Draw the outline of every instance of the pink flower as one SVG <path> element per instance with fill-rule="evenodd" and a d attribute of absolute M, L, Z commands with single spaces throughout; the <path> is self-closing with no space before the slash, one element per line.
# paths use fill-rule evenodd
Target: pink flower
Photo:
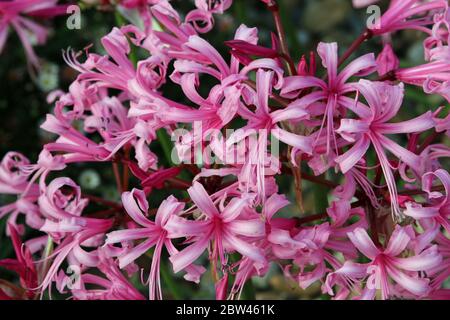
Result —
<path fill-rule="evenodd" d="M 87 217 L 83 217 L 82 213 L 89 201 L 81 198 L 81 190 L 70 178 L 56 178 L 45 188 L 38 201 L 41 212 L 46 219 L 44 225 L 39 229 L 50 235 L 54 241 L 59 242 L 51 256 L 54 260 L 40 286 L 44 290 L 50 285 L 64 259 L 76 248 L 83 244 L 88 244 L 87 240 L 98 244 L 103 237 L 105 232 L 109 230 L 113 225 L 113 219 L 100 219 Z"/>
<path fill-rule="evenodd" d="M 444 0 L 431 0 L 427 1 L 417 0 L 391 0 L 388 10 L 381 16 L 380 21 L 370 28 L 370 29 L 374 34 L 379 35 L 406 29 L 414 29 L 426 32 L 430 31 L 425 27 L 433 23 L 433 15 L 428 13 L 441 9 L 446 8 L 448 2 Z"/>
<path fill-rule="evenodd" d="M 422 178 L 422 188 L 427 193 L 432 205 L 430 206 L 422 206 L 421 204 L 410 202 L 406 203 L 405 215 L 409 216 L 417 220 L 421 220 L 424 219 L 433 221 L 444 228 L 448 232 L 450 232 L 450 224 L 449 220 L 450 216 L 450 175 L 447 171 L 440 169 L 433 172 L 426 173 Z M 433 182 L 436 177 L 441 182 L 444 187 L 445 191 L 444 195 L 436 191 L 432 191 Z"/>
<path fill-rule="evenodd" d="M 395 71 L 399 66 L 399 60 L 397 56 L 395 54 L 390 43 L 386 43 L 382 51 L 378 56 L 376 61 L 377 63 L 377 67 L 379 76 L 383 76 L 387 74 L 392 71 Z"/>
<path fill-rule="evenodd" d="M 248 195 L 241 198 L 232 198 L 226 206 L 222 203 L 220 205 L 220 211 L 216 206 L 202 185 L 198 182 L 194 182 L 193 186 L 188 190 L 190 197 L 198 209 L 201 215 L 199 220 L 192 221 L 180 217 L 174 216 L 170 219 L 166 227 L 169 233 L 169 237 L 174 238 L 186 237 L 190 242 L 194 242 L 186 248 L 170 257 L 175 273 L 189 266 L 203 253 L 210 243 L 213 244 L 211 255 L 211 260 L 215 262 L 218 258 L 223 266 L 227 263 L 226 253 L 235 251 L 261 265 L 266 262 L 263 252 L 257 247 L 251 244 L 252 239 L 260 237 L 264 235 L 264 225 L 260 219 L 256 216 L 246 219 L 239 218 L 248 207 L 250 199 Z"/>
<path fill-rule="evenodd" d="M 41 128 L 49 132 L 59 135 L 59 137 L 56 141 L 45 145 L 45 150 L 48 152 L 63 152 L 66 154 L 58 157 L 63 157 L 65 163 L 92 161 L 101 161 L 109 156 L 109 152 L 105 149 L 72 127 L 70 123 L 64 119 L 58 118 L 48 113 L 46 119 Z"/>
<path fill-rule="evenodd" d="M 434 61 L 421 65 L 408 68 L 403 68 L 395 70 L 395 78 L 405 83 L 423 87 L 424 92 L 430 94 L 438 94 L 445 98 L 448 101 L 450 101 L 450 84 L 449 80 L 450 66 L 450 61 L 441 60 L 437 61 Z"/>
<path fill-rule="evenodd" d="M 392 167 L 386 155 L 384 150 L 388 150 L 411 168 L 419 170 L 421 163 L 420 157 L 408 150 L 400 146 L 384 135 L 391 134 L 421 132 L 434 127 L 434 123 L 432 113 L 428 112 L 419 117 L 408 121 L 397 123 L 386 123 L 396 115 L 403 101 L 403 84 L 393 86 L 380 82 L 373 82 L 365 80 L 361 80 L 356 87 L 368 102 L 369 108 L 362 104 L 353 110 L 360 117 L 358 120 L 352 119 L 341 119 L 341 125 L 337 131 L 343 138 L 355 144 L 348 151 L 336 158 L 336 160 L 342 172 L 346 173 L 356 165 L 366 153 L 370 145 L 374 147 L 389 190 L 392 208 L 395 215 L 399 216 L 401 215 L 398 203 L 396 182 L 392 172 Z"/>
<path fill-rule="evenodd" d="M 76 283 L 79 287 L 72 289 L 73 298 L 77 300 L 145 300 L 145 298 L 126 278 L 121 272 L 113 259 L 107 257 L 106 253 L 100 252 L 99 257 L 99 262 L 97 267 L 106 277 L 106 279 L 96 274 L 82 273 Z M 90 288 L 93 284 L 96 287 L 88 289 L 87 284 Z"/>
<path fill-rule="evenodd" d="M 143 191 L 134 189 L 130 192 L 126 192 L 122 194 L 122 199 L 125 209 L 136 224 L 141 226 L 142 228 L 129 229 L 110 232 L 107 236 L 106 244 L 122 243 L 142 239 L 146 239 L 135 247 L 118 256 L 119 267 L 123 268 L 150 250 L 150 248 L 155 247 L 150 270 L 149 285 L 150 299 L 162 299 L 162 295 L 160 279 L 160 261 L 163 247 L 166 247 L 169 254 L 175 254 L 178 252 L 170 241 L 166 227 L 167 224 L 172 215 L 178 215 L 185 205 L 179 202 L 172 196 L 162 202 L 155 216 L 155 222 L 151 221 L 144 216 L 143 212 L 148 212 L 149 206 Z M 186 270 L 194 273 L 201 270 L 193 268 Z"/>
<path fill-rule="evenodd" d="M 8 152 L 3 158 L 0 164 L 0 192 L 3 194 L 19 194 L 24 191 L 28 184 L 29 173 L 24 170 L 30 163 L 26 157 L 20 153 L 16 152 Z"/>
<path fill-rule="evenodd" d="M 353 102 L 345 95 L 355 90 L 354 85 L 347 82 L 352 76 L 365 75 L 369 74 L 375 70 L 376 64 L 375 59 L 373 54 L 368 54 L 354 60 L 340 72 L 338 72 L 338 48 L 336 43 L 320 43 L 317 50 L 322 60 L 322 64 L 327 70 L 327 81 L 311 76 L 296 76 L 286 77 L 281 95 L 290 98 L 296 98 L 301 90 L 314 89 L 318 89 L 301 97 L 290 104 L 290 109 L 301 108 L 311 112 L 317 102 L 323 103 L 324 107 L 320 109 L 318 116 L 323 116 L 319 130 L 316 135 L 315 148 L 322 137 L 326 145 L 326 155 L 330 156 L 333 150 L 338 147 L 335 134 L 335 129 L 333 119 L 342 107 L 352 109 Z M 322 131 L 325 127 L 326 131 Z"/>
<path fill-rule="evenodd" d="M 214 21 L 212 15 L 213 13 L 217 13 L 221 14 L 231 6 L 233 0 L 221 0 L 217 1 L 205 0 L 196 0 L 195 2 L 197 9 L 189 12 L 186 17 L 186 22 L 192 23 L 196 30 L 201 33 L 205 33 L 211 30 L 213 26 Z"/>
<path fill-rule="evenodd" d="M 450 30 L 449 22 L 450 20 L 448 7 L 444 12 L 439 12 L 435 14 L 434 19 L 434 24 L 431 31 L 431 34 L 423 43 L 425 51 L 425 59 L 428 61 L 436 61 L 440 60 L 449 61 L 450 59 L 449 38 L 449 28 Z"/>
<path fill-rule="evenodd" d="M 372 261 L 366 264 L 359 264 L 349 261 L 345 263 L 343 267 L 330 274 L 327 278 L 327 286 L 330 291 L 337 278 L 346 278 L 349 284 L 359 278 L 367 278 L 366 283 L 366 289 L 362 298 L 374 298 L 376 290 L 381 290 L 381 295 L 382 299 L 388 299 L 394 296 L 399 289 L 404 289 L 419 298 L 425 296 L 430 290 L 429 283 L 429 279 L 422 277 L 420 272 L 425 272 L 439 265 L 442 259 L 437 250 L 437 246 L 432 246 L 418 254 L 414 256 L 406 257 L 402 256 L 410 243 L 411 239 L 408 231 L 404 228 L 397 226 L 390 238 L 387 247 L 383 250 L 376 247 L 364 229 L 359 228 L 348 234 L 348 237 L 358 250 Z M 394 281 L 397 285 L 396 287 L 391 281 Z"/>
<path fill-rule="evenodd" d="M 34 260 L 33 262 L 32 254 L 28 246 L 24 246 L 15 227 L 11 224 L 8 224 L 8 228 L 11 238 L 16 256 L 16 259 L 4 259 L 0 260 L 0 267 L 2 267 L 12 271 L 18 274 L 20 279 L 21 286 L 25 290 L 27 299 L 33 299 L 35 295 L 35 291 L 33 289 L 37 287 L 38 283 L 38 277 Z"/>
<path fill-rule="evenodd" d="M 293 259 L 292 264 L 285 268 L 285 274 L 291 276 L 293 272 L 291 270 L 293 265 L 297 266 L 301 269 L 294 276 L 296 280 L 303 289 L 305 289 L 318 280 L 324 277 L 327 271 L 326 265 L 329 264 L 336 270 L 342 266 L 341 262 L 329 252 L 341 252 L 348 259 L 356 256 L 356 254 L 345 238 L 347 233 L 356 228 L 366 226 L 364 215 L 364 211 L 360 208 L 351 209 L 349 203 L 345 201 L 334 202 L 328 210 L 328 214 L 332 219 L 331 223 L 323 223 L 314 227 L 286 230 L 274 228 L 273 227 L 267 239 L 272 243 L 275 256 L 281 259 Z M 347 221 L 352 218 L 358 218 L 357 222 L 346 226 Z"/>
<path fill-rule="evenodd" d="M 29 34 L 33 35 L 36 39 L 38 44 L 44 44 L 48 36 L 48 30 L 44 27 L 38 24 L 31 19 L 23 16 L 35 17 L 33 16 L 49 18 L 60 15 L 66 15 L 67 5 L 57 5 L 58 0 L 13 0 L 0 2 L 0 53 L 2 52 L 7 38 L 9 25 L 17 32 L 23 46 L 29 63 L 35 68 L 39 68 L 40 64 L 30 42 Z"/>

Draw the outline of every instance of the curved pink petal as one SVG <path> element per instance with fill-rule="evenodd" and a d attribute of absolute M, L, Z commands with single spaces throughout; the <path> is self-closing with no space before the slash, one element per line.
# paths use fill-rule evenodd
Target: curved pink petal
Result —
<path fill-rule="evenodd" d="M 122 203 L 125 209 L 128 214 L 134 221 L 142 226 L 147 227 L 151 227 L 155 224 L 146 218 L 143 214 L 148 212 L 149 206 L 144 191 L 136 189 L 134 189 L 130 192 L 124 192 L 121 197 L 122 199 Z"/>
<path fill-rule="evenodd" d="M 362 158 L 366 153 L 370 145 L 370 139 L 366 135 L 362 135 L 352 147 L 347 152 L 342 155 L 338 156 L 335 160 L 336 163 L 338 163 L 341 170 L 344 174 L 351 170 Z"/>
<path fill-rule="evenodd" d="M 202 185 L 198 182 L 194 182 L 192 186 L 187 190 L 192 200 L 199 209 L 206 215 L 210 218 L 219 215 L 219 213 L 216 207 L 212 201 L 210 197 Z"/>
<path fill-rule="evenodd" d="M 405 230 L 404 228 L 397 226 L 393 232 L 389 240 L 387 247 L 384 252 L 386 254 L 393 257 L 397 256 L 406 249 L 406 248 L 411 240 L 410 236 L 408 234 Z"/>
<path fill-rule="evenodd" d="M 374 260 L 380 253 L 379 249 L 374 245 L 373 241 L 372 241 L 367 233 L 367 231 L 361 228 L 357 228 L 352 232 L 348 233 L 348 236 L 350 240 L 360 252 L 364 254 L 364 255 L 372 260 Z"/>

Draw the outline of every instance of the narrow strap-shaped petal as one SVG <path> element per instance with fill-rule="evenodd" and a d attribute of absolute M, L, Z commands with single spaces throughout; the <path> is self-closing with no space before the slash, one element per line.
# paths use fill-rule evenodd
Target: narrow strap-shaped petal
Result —
<path fill-rule="evenodd" d="M 291 133 L 278 127 L 274 128 L 276 129 L 271 130 L 271 134 L 276 138 L 279 140 L 308 154 L 312 154 L 312 141 L 311 137 L 298 135 L 293 133 Z"/>
<path fill-rule="evenodd" d="M 174 272 L 176 273 L 184 269 L 192 264 L 196 259 L 200 257 L 205 250 L 209 242 L 209 237 L 203 237 L 197 241 L 181 251 L 173 255 L 169 258 L 172 263 Z"/>
<path fill-rule="evenodd" d="M 419 278 L 414 278 L 400 271 L 393 267 L 387 266 L 387 270 L 389 274 L 396 283 L 408 291 L 420 297 L 426 295 L 429 291 L 429 279 Z"/>
<path fill-rule="evenodd" d="M 270 196 L 266 201 L 264 205 L 263 211 L 263 215 L 264 213 L 266 219 L 269 220 L 281 209 L 289 205 L 290 201 L 283 195 L 275 193 Z"/>
<path fill-rule="evenodd" d="M 274 72 L 276 76 L 274 87 L 274 88 L 278 90 L 282 88 L 284 80 L 283 73 L 283 68 L 279 66 L 275 59 L 263 58 L 262 59 L 258 59 L 251 62 L 245 67 L 241 70 L 240 74 L 243 75 L 248 75 L 249 72 L 253 70 L 257 70 L 261 69 L 266 70 L 270 70 Z"/>
<path fill-rule="evenodd" d="M 344 84 L 347 80 L 353 76 L 360 75 L 367 75 L 374 72 L 376 69 L 377 63 L 376 65 L 375 57 L 373 53 L 369 53 L 354 60 L 347 65 L 339 74 L 337 82 Z"/>
<path fill-rule="evenodd" d="M 305 109 L 298 107 L 287 107 L 287 108 L 280 110 L 275 111 L 270 114 L 271 118 L 274 123 L 280 122 L 288 120 L 300 120 L 307 119 L 309 118 L 309 114 Z"/>
<path fill-rule="evenodd" d="M 428 112 L 418 117 L 407 121 L 395 123 L 382 123 L 374 125 L 374 130 L 380 133 L 385 134 L 410 133 L 417 133 L 425 131 L 432 128 L 436 125 L 435 121 L 433 120 L 433 116 L 431 112 Z"/>
<path fill-rule="evenodd" d="M 450 175 L 445 169 L 439 169 L 434 172 L 430 172 L 425 174 L 422 179 L 423 190 L 427 193 L 430 198 L 442 198 L 441 206 L 450 203 Z M 433 180 L 434 176 L 438 178 L 442 184 L 445 190 L 445 194 L 443 195 L 439 192 L 432 191 L 433 184 Z"/>
<path fill-rule="evenodd" d="M 393 257 L 397 256 L 405 250 L 411 240 L 410 236 L 407 233 L 404 228 L 397 226 L 392 234 L 390 238 L 386 249 L 384 252 L 386 254 Z"/>
<path fill-rule="evenodd" d="M 366 135 L 362 135 L 352 147 L 345 153 L 339 156 L 334 160 L 338 163 L 341 170 L 344 174 L 351 170 L 361 159 L 366 153 L 370 145 L 370 140 Z"/>
<path fill-rule="evenodd" d="M 201 53 L 211 61 L 218 69 L 221 73 L 224 78 L 229 75 L 230 71 L 228 66 L 222 57 L 215 48 L 211 46 L 208 42 L 198 36 L 194 35 L 189 37 L 189 41 L 185 45 Z"/>
<path fill-rule="evenodd" d="M 150 228 L 140 228 L 120 230 L 113 231 L 107 234 L 107 237 L 105 241 L 106 244 L 111 244 L 142 239 L 144 239 L 155 236 L 158 231 L 158 227 L 154 226 L 156 227 Z"/>
<path fill-rule="evenodd" d="M 381 146 L 389 151 L 402 161 L 412 168 L 420 168 L 420 158 L 419 156 L 404 148 L 399 145 L 391 140 L 380 134 L 375 134 L 375 135 L 379 142 Z"/>
<path fill-rule="evenodd" d="M 151 227 L 155 224 L 149 220 L 144 216 L 144 212 L 147 213 L 149 207 L 144 191 L 136 189 L 134 189 L 130 192 L 126 192 L 122 194 L 122 203 L 129 216 L 137 223 L 145 227 Z"/>
<path fill-rule="evenodd" d="M 437 244 L 423 251 L 421 254 L 412 257 L 404 258 L 394 258 L 390 260 L 399 268 L 409 271 L 427 271 L 438 266 L 442 261 L 442 256 L 439 254 Z"/>
<path fill-rule="evenodd" d="M 154 237 L 156 238 L 151 238 L 141 243 L 135 247 L 129 250 L 126 254 L 119 256 L 118 261 L 119 259 L 119 268 L 122 268 L 121 269 L 125 267 L 147 252 L 149 249 L 155 245 L 158 238 L 159 237 Z"/>
<path fill-rule="evenodd" d="M 244 195 L 240 198 L 233 198 L 227 205 L 222 212 L 221 215 L 224 222 L 229 222 L 234 220 L 239 217 L 239 216 L 243 210 L 247 207 L 249 207 L 251 198 L 247 196 Z"/>
<path fill-rule="evenodd" d="M 228 233 L 225 233 L 223 237 L 224 241 L 234 250 L 238 252 L 244 256 L 256 262 L 263 264 L 266 262 L 263 251 L 259 248 L 239 238 Z"/>
<path fill-rule="evenodd" d="M 162 202 L 156 214 L 155 220 L 156 224 L 160 226 L 164 226 L 168 220 L 171 215 L 175 215 L 177 214 L 183 209 L 185 204 L 180 202 L 172 195 Z"/>
<path fill-rule="evenodd" d="M 212 201 L 210 197 L 202 185 L 198 182 L 194 182 L 192 186 L 187 190 L 192 200 L 202 212 L 210 218 L 219 215 L 219 213 L 216 207 Z"/>
<path fill-rule="evenodd" d="M 262 220 L 258 219 L 253 219 L 249 220 L 235 220 L 228 223 L 226 227 L 229 232 L 231 233 L 249 237 L 261 237 L 265 235 L 265 225 Z"/>
<path fill-rule="evenodd" d="M 348 233 L 348 236 L 350 240 L 360 252 L 364 254 L 364 255 L 372 260 L 374 260 L 379 253 L 380 255 L 380 252 L 374 244 L 370 238 L 365 230 L 361 228 L 357 228 L 352 232 Z"/>
<path fill-rule="evenodd" d="M 302 89 L 319 87 L 325 90 L 327 87 L 326 83 L 322 79 L 311 76 L 291 76 L 285 78 L 283 87 L 280 93 L 281 96 L 287 96 L 292 93 Z"/>
<path fill-rule="evenodd" d="M 272 86 L 273 72 L 260 70 L 257 71 L 256 81 L 257 91 L 257 107 L 267 115 L 270 113 L 268 103 L 269 97 L 272 91 Z"/>
<path fill-rule="evenodd" d="M 436 217 L 439 215 L 439 208 L 437 207 L 424 207 L 418 204 L 409 202 L 405 204 L 406 208 L 404 212 L 404 214 L 417 220 L 422 219 L 424 219 Z"/>
<path fill-rule="evenodd" d="M 213 226 L 209 221 L 201 221 L 189 220 L 179 217 L 173 214 L 166 223 L 165 228 L 167 230 L 169 238 L 175 238 L 188 237 L 201 236 L 205 235 L 210 232 Z"/>
<path fill-rule="evenodd" d="M 317 51 L 322 60 L 323 67 L 327 69 L 328 76 L 328 80 L 330 84 L 335 84 L 337 79 L 338 59 L 338 47 L 337 43 L 325 43 L 321 42 L 318 46 Z"/>
<path fill-rule="evenodd" d="M 359 117 L 362 119 L 366 119 L 371 117 L 372 113 L 372 112 L 369 107 L 368 107 L 364 104 L 351 98 L 343 96 L 339 96 L 338 99 L 338 105 L 342 106 L 348 109 L 354 113 Z"/>

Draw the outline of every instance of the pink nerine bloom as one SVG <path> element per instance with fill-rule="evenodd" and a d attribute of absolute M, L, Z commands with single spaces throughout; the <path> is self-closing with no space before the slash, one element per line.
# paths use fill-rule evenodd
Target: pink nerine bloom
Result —
<path fill-rule="evenodd" d="M 444 60 L 437 60 L 424 64 L 408 68 L 402 68 L 395 71 L 395 77 L 402 82 L 423 87 L 424 92 L 430 94 L 438 94 L 445 98 L 448 101 L 450 101 L 450 61 Z"/>
<path fill-rule="evenodd" d="M 87 240 L 91 240 L 98 245 L 104 235 L 113 225 L 113 219 L 101 219 L 81 216 L 89 200 L 81 198 L 81 190 L 72 179 L 62 177 L 55 179 L 45 187 L 38 201 L 41 212 L 46 219 L 44 225 L 39 229 L 50 235 L 54 241 L 59 244 L 51 255 L 54 259 L 45 276 L 40 285 L 43 291 L 49 286 L 56 275 L 59 267 L 73 250 L 83 244 L 86 244 Z"/>
<path fill-rule="evenodd" d="M 195 181 L 193 185 L 188 191 L 191 198 L 200 212 L 200 219 L 195 221 L 188 220 L 183 218 L 174 216 L 169 221 L 166 227 L 169 231 L 169 236 L 173 238 L 187 237 L 192 244 L 186 248 L 170 257 L 175 273 L 189 266 L 203 253 L 210 243 L 213 244 L 211 256 L 212 261 L 217 261 L 218 257 L 223 266 L 227 263 L 226 253 L 236 251 L 246 257 L 250 258 L 256 263 L 262 266 L 266 261 L 264 254 L 261 249 L 250 243 L 252 239 L 262 237 L 265 233 L 265 225 L 256 213 L 254 217 L 243 219 L 239 218 L 244 211 L 249 208 L 251 197 L 245 194 L 240 198 L 232 198 L 226 206 L 220 202 L 220 211 L 216 206 L 202 185 Z"/>
<path fill-rule="evenodd" d="M 436 10 L 446 8 L 447 4 L 447 0 L 391 0 L 388 10 L 381 16 L 380 21 L 374 23 L 374 25 L 370 29 L 374 34 L 379 35 L 406 29 L 413 29 L 423 31 L 428 33 L 429 29 L 425 27 L 433 23 L 433 14 L 428 14 Z"/>
<path fill-rule="evenodd" d="M 345 139 L 354 144 L 348 151 L 336 158 L 336 160 L 342 172 L 346 173 L 356 165 L 366 153 L 370 145 L 374 147 L 388 187 L 393 211 L 397 216 L 401 216 L 397 196 L 397 188 L 395 179 L 392 172 L 392 167 L 386 155 L 385 150 L 389 151 L 414 170 L 419 170 L 421 164 L 421 160 L 419 156 L 404 148 L 388 138 L 384 135 L 393 134 L 421 132 L 433 128 L 435 124 L 432 113 L 428 112 L 417 118 L 407 121 L 396 123 L 386 123 L 393 118 L 394 118 L 402 104 L 404 92 L 403 84 L 392 86 L 382 82 L 373 82 L 366 80 L 361 80 L 356 87 L 366 100 L 370 108 L 361 104 L 353 110 L 359 118 L 358 120 L 352 119 L 342 119 L 341 124 L 337 132 Z"/>
<path fill-rule="evenodd" d="M 348 80 L 354 76 L 360 76 L 369 74 L 375 71 L 376 65 L 374 54 L 368 54 L 354 60 L 350 63 L 340 72 L 338 70 L 338 48 L 337 43 L 320 43 L 317 50 L 322 60 L 322 64 L 327 70 L 327 82 L 321 79 L 313 76 L 292 76 L 286 78 L 281 93 L 284 97 L 294 98 L 300 94 L 303 90 L 314 89 L 318 89 L 301 97 L 290 104 L 290 109 L 295 110 L 295 108 L 305 108 L 312 113 L 313 106 L 317 109 L 317 102 L 323 103 L 323 108 L 319 110 L 322 119 L 319 130 L 316 138 L 315 145 L 316 147 L 321 137 L 326 141 L 326 155 L 329 157 L 333 150 L 338 148 L 335 132 L 334 121 L 334 117 L 342 107 L 353 109 L 353 100 L 345 96 L 355 90 L 353 83 L 347 83 Z"/>
<path fill-rule="evenodd" d="M 426 272 L 439 265 L 442 259 L 438 252 L 438 247 L 434 245 L 414 256 L 404 257 L 405 251 L 412 240 L 408 230 L 404 228 L 397 226 L 390 238 L 387 246 L 384 250 L 376 247 L 365 230 L 360 227 L 347 235 L 358 250 L 372 261 L 366 264 L 360 264 L 349 261 L 346 262 L 343 267 L 328 275 L 326 285 L 330 294 L 333 294 L 332 287 L 339 279 L 346 279 L 345 283 L 351 285 L 355 281 L 366 279 L 366 287 L 360 299 L 374 299 L 377 290 L 381 290 L 381 295 L 382 299 L 387 299 L 394 296 L 398 292 L 400 288 L 406 290 L 415 296 L 420 298 L 426 295 L 430 291 L 429 283 L 429 279 L 423 277 L 420 272 Z M 396 287 L 392 282 L 393 280 L 397 285 Z"/>
<path fill-rule="evenodd" d="M 37 43 L 41 44 L 45 43 L 48 35 L 48 30 L 44 27 L 38 24 L 29 18 L 34 16 L 47 18 L 66 14 L 67 5 L 57 5 L 58 0 L 13 0 L 0 2 L 0 53 L 1 53 L 6 43 L 8 32 L 8 27 L 11 26 L 17 33 L 25 50 L 27 56 L 28 62 L 36 68 L 39 68 L 39 61 L 33 49 L 29 36 L 31 34 L 36 37 Z"/>
<path fill-rule="evenodd" d="M 106 277 L 106 279 L 96 274 L 86 273 L 81 274 L 77 282 L 77 287 L 72 290 L 73 298 L 79 300 L 145 300 L 145 298 L 127 279 L 121 272 L 113 259 L 109 258 L 106 253 L 99 249 L 99 262 L 97 267 Z M 87 286 L 91 287 L 93 284 L 95 288 L 87 288 Z"/>
<path fill-rule="evenodd" d="M 152 258 L 149 281 L 150 299 L 162 299 L 162 293 L 160 279 L 160 263 L 162 250 L 165 246 L 170 255 L 178 252 L 169 239 L 166 225 L 173 214 L 174 215 L 179 214 L 184 207 L 184 203 L 180 203 L 172 196 L 162 202 L 155 216 L 154 222 L 145 217 L 144 213 L 148 213 L 149 207 L 144 191 L 134 189 L 130 192 L 126 192 L 122 194 L 122 201 L 126 211 L 136 224 L 143 227 L 116 231 L 107 234 L 106 244 L 123 243 L 140 239 L 146 239 L 138 245 L 118 256 L 119 268 L 124 268 L 149 250 L 153 247 L 155 248 Z M 202 272 L 201 268 L 186 269 L 190 274 L 185 277 L 192 280 L 197 281 L 199 276 Z"/>

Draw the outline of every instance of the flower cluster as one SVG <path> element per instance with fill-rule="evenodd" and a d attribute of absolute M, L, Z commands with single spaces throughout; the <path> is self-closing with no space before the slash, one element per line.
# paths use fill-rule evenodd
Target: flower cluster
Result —
<path fill-rule="evenodd" d="M 276 1 L 264 1 L 275 18 L 276 33 L 269 48 L 259 43 L 258 29 L 242 24 L 227 44 L 231 55 L 224 56 L 202 36 L 213 29 L 215 16 L 232 6 L 232 0 L 195 0 L 195 8 L 182 18 L 168 0 L 130 0 L 119 3 L 122 8 L 139 14 L 141 26 L 132 24 L 115 27 L 100 40 L 106 54 L 64 52 L 65 62 L 79 73 L 67 92 L 57 91 L 48 97 L 55 107 L 40 127 L 58 137 L 44 146 L 35 165 L 19 152 L 6 153 L 0 165 L 0 193 L 13 195 L 15 200 L 0 208 L 0 217 L 7 217 L 7 233 L 13 242 L 17 259 L 0 260 L 0 266 L 16 271 L 24 288 L 20 291 L 0 286 L 0 298 L 31 298 L 53 288 L 76 299 L 162 299 L 164 295 L 160 273 L 164 261 L 188 281 L 199 283 L 206 268 L 211 269 L 216 285 L 216 299 L 238 298 L 248 280 L 266 275 L 271 265 L 279 266 L 285 276 L 305 289 L 319 281 L 323 293 L 338 299 L 450 299 L 450 291 L 442 286 L 450 276 L 450 173 L 444 168 L 449 156 L 450 116 L 443 106 L 399 122 L 396 116 L 405 109 L 405 87 L 421 87 L 426 94 L 437 94 L 450 101 L 449 16 L 447 1 L 393 0 L 376 28 L 367 29 L 341 57 L 336 43 L 319 43 L 316 52 L 295 62 L 287 49 Z M 410 28 L 426 34 L 424 64 L 401 69 L 391 44 L 386 42 L 379 52 L 351 58 L 358 44 L 378 36 L 392 34 Z M 68 166 L 92 162 L 112 164 L 122 201 L 115 202 L 88 195 L 71 179 L 61 174 Z M 312 215 L 301 199 L 304 180 L 329 188 L 327 212 Z M 0 3 L 0 41 L 5 20 L 21 34 L 21 24 L 36 27 L 17 13 L 30 13 L 30 4 L 23 11 L 17 1 Z M 148 276 L 148 294 L 141 293 L 128 278 L 139 271 Z M 153 191 L 164 188 L 181 190 L 182 198 L 172 195 L 159 204 L 152 199 Z M 288 176 L 295 190 L 295 200 L 279 191 L 277 177 Z M 171 147 L 166 135 L 176 137 L 173 150 L 159 154 L 152 149 L 156 142 Z M 185 99 L 176 101 L 164 88 L 168 82 L 179 87 Z M 26 227 L 39 231 L 35 237 L 21 244 Z M 304 214 L 286 214 L 290 205 L 297 205 Z M 36 62 L 28 43 L 23 41 L 31 63 Z M 93 204 L 109 208 L 95 213 L 88 208 Z M 65 266 L 78 273 L 75 282 Z M 142 256 L 152 259 L 149 264 L 139 263 Z M 354 1 L 356 5 L 366 5 L 376 1 Z M 135 59 L 138 50 L 145 58 Z M 57 1 L 37 1 L 52 5 Z M 209 87 L 207 94 L 198 88 Z"/>

